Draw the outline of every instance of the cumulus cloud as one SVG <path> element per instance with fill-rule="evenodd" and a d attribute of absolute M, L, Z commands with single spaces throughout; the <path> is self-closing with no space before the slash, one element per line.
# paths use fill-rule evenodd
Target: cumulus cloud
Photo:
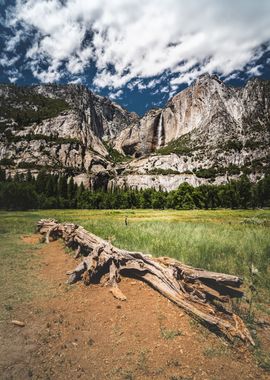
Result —
<path fill-rule="evenodd" d="M 17 82 L 19 78 L 21 78 L 22 75 L 21 74 L 18 70 L 14 68 L 15 69 L 8 69 L 6 73 L 10 82 L 11 83 L 15 83 Z"/>
<path fill-rule="evenodd" d="M 56 81 L 67 74 L 77 76 L 84 73 L 92 62 L 97 70 L 92 84 L 97 88 L 109 88 L 115 96 L 121 88 L 126 85 L 131 89 L 136 86 L 139 90 L 155 88 L 159 83 L 159 77 L 165 73 L 173 95 L 179 85 L 191 82 L 204 72 L 218 73 L 225 78 L 243 70 L 262 55 L 262 44 L 269 46 L 270 34 L 270 0 L 228 0 L 224 1 L 210 0 L 151 0 L 145 2 L 134 0 L 93 0 L 89 1 L 73 0 L 17 0 L 16 5 L 8 10 L 6 17 L 6 25 L 14 34 L 6 43 L 4 53 L 13 49 L 22 41 L 25 35 L 24 31 L 31 31 L 34 35 L 32 45 L 28 47 L 25 57 L 34 76 L 43 82 Z M 259 74 L 261 67 L 248 67 L 249 74 Z"/>
<path fill-rule="evenodd" d="M 10 58 L 5 54 L 3 54 L 0 59 L 0 66 L 5 67 L 13 66 L 19 59 L 21 57 L 17 56 L 13 56 L 12 58 Z"/>
<path fill-rule="evenodd" d="M 123 94 L 123 90 L 119 89 L 121 90 L 119 90 L 114 93 L 112 93 L 114 92 L 110 93 L 110 98 L 113 100 L 119 99 Z"/>
<path fill-rule="evenodd" d="M 247 73 L 250 76 L 258 76 L 260 75 L 262 70 L 263 70 L 263 65 L 259 65 L 255 66 L 249 69 Z"/>

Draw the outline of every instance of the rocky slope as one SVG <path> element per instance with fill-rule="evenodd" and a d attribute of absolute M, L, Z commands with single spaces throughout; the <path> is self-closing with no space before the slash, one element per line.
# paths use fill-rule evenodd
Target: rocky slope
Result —
<path fill-rule="evenodd" d="M 17 170 L 26 171 L 29 167 L 34 173 L 43 166 L 52 171 L 61 171 L 70 173 L 75 179 L 93 187 L 112 187 L 123 186 L 143 188 L 152 187 L 170 190 L 178 187 L 184 180 L 196 186 L 202 183 L 223 183 L 244 173 L 250 176 L 251 180 L 255 181 L 262 177 L 269 169 L 270 107 L 270 82 L 256 79 L 249 81 L 244 88 L 228 87 L 215 76 L 203 75 L 188 88 L 173 97 L 163 109 L 150 110 L 141 118 L 107 99 L 94 94 L 83 86 L 75 85 L 42 85 L 24 88 L 5 85 L 0 86 L 0 163 L 11 175 Z"/>
<path fill-rule="evenodd" d="M 86 185 L 95 184 L 95 178 L 102 172 L 101 177 L 108 177 L 108 173 L 111 169 L 110 155 L 104 142 L 115 137 L 117 133 L 139 118 L 136 114 L 130 113 L 108 99 L 95 95 L 83 86 L 73 85 L 62 86 L 58 85 L 43 85 L 22 88 L 3 84 L 0 88 L 0 162 L 12 176 L 15 171 L 25 171 L 30 168 L 34 173 L 44 166 L 51 171 L 67 172 L 76 177 Z"/>
<path fill-rule="evenodd" d="M 114 143 L 116 148 L 141 159 L 133 160 L 125 169 L 122 176 L 112 181 L 112 186 L 125 185 L 134 187 L 139 182 L 145 187 L 152 187 L 170 190 L 176 187 L 185 180 L 195 186 L 202 183 L 223 183 L 244 173 L 250 176 L 251 180 L 255 181 L 269 170 L 270 156 L 269 146 L 270 138 L 270 82 L 256 79 L 249 81 L 244 88 L 235 88 L 227 86 L 215 76 L 203 75 L 190 87 L 173 97 L 163 109 L 151 110 L 135 124 L 123 130 Z"/>

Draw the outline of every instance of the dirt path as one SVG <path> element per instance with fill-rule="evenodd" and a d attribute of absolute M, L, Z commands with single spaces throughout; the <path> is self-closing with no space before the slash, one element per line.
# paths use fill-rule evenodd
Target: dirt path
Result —
<path fill-rule="evenodd" d="M 25 327 L 17 327 L 5 322 L 0 324 L 0 378 L 4 380 L 49 379 L 57 380 L 78 379 L 167 379 L 171 380 L 198 379 L 235 379 L 269 379 L 270 375 L 257 367 L 251 354 L 241 345 L 237 348 L 232 348 L 225 342 L 194 322 L 177 307 L 144 284 L 130 279 L 123 279 L 120 286 L 127 298 L 125 302 L 115 300 L 108 289 L 97 285 L 86 287 L 79 283 L 72 286 L 65 285 L 67 270 L 74 268 L 74 259 L 66 254 L 60 242 L 54 242 L 41 248 L 38 254 L 42 263 L 41 268 L 32 274 L 48 285 L 49 296 L 42 296 L 34 299 L 31 303 L 23 304 L 12 312 L 12 318 L 25 321 Z M 27 242 L 36 242 L 37 236 L 27 238 Z"/>

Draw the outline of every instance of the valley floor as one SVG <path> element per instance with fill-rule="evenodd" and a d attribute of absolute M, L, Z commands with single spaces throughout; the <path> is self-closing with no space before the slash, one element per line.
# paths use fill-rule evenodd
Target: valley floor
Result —
<path fill-rule="evenodd" d="M 270 362 L 269 355 L 270 340 L 269 287 L 270 236 L 269 232 L 270 212 L 265 210 L 247 211 L 198 211 L 110 210 L 106 211 L 86 210 L 51 210 L 28 212 L 0 212 L 0 342 L 0 379 L 101 379 L 167 379 L 171 380 L 186 379 L 269 379 Z M 259 292 L 254 296 L 254 307 L 247 320 L 258 345 L 253 349 L 247 348 L 240 341 L 230 344 L 195 322 L 177 307 L 143 283 L 126 278 L 121 281 L 120 287 L 127 297 L 127 301 L 121 302 L 114 299 L 108 289 L 97 285 L 86 287 L 80 283 L 70 286 L 65 285 L 66 273 L 76 265 L 74 259 L 59 241 L 46 245 L 39 243 L 39 236 L 34 233 L 35 222 L 44 217 L 54 217 L 59 220 L 77 222 L 92 232 L 111 240 L 114 245 L 143 251 L 158 255 L 174 256 L 188 263 L 242 275 L 249 282 L 249 266 L 251 261 L 259 271 L 256 286 Z M 25 326 L 21 327 L 10 324 L 13 319 L 23 321 Z M 244 315 L 247 309 L 246 301 L 241 301 L 240 312 Z M 125 216 L 129 222 L 125 226 Z M 246 286 L 248 298 L 250 294 Z"/>

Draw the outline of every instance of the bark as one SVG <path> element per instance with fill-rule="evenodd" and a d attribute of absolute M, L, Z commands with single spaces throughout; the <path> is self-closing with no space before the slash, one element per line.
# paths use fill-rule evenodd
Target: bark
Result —
<path fill-rule="evenodd" d="M 242 319 L 231 311 L 231 298 L 236 297 L 243 297 L 243 292 L 239 289 L 243 282 L 239 277 L 227 274 L 212 272 L 186 265 L 174 259 L 166 257 L 154 258 L 140 252 L 132 252 L 114 247 L 110 243 L 87 231 L 83 227 L 69 223 L 57 223 L 54 219 L 40 220 L 37 225 L 39 231 L 45 238 L 46 242 L 60 238 L 64 240 L 65 244 L 76 251 L 75 258 L 82 257 L 81 261 L 69 276 L 68 283 L 72 284 L 81 280 L 87 285 L 94 283 L 101 283 L 110 286 L 113 296 L 121 300 L 126 300 L 125 296 L 118 287 L 122 275 L 143 281 L 180 307 L 190 315 L 218 333 L 222 334 L 231 340 L 236 336 L 254 345 L 253 340 Z"/>

